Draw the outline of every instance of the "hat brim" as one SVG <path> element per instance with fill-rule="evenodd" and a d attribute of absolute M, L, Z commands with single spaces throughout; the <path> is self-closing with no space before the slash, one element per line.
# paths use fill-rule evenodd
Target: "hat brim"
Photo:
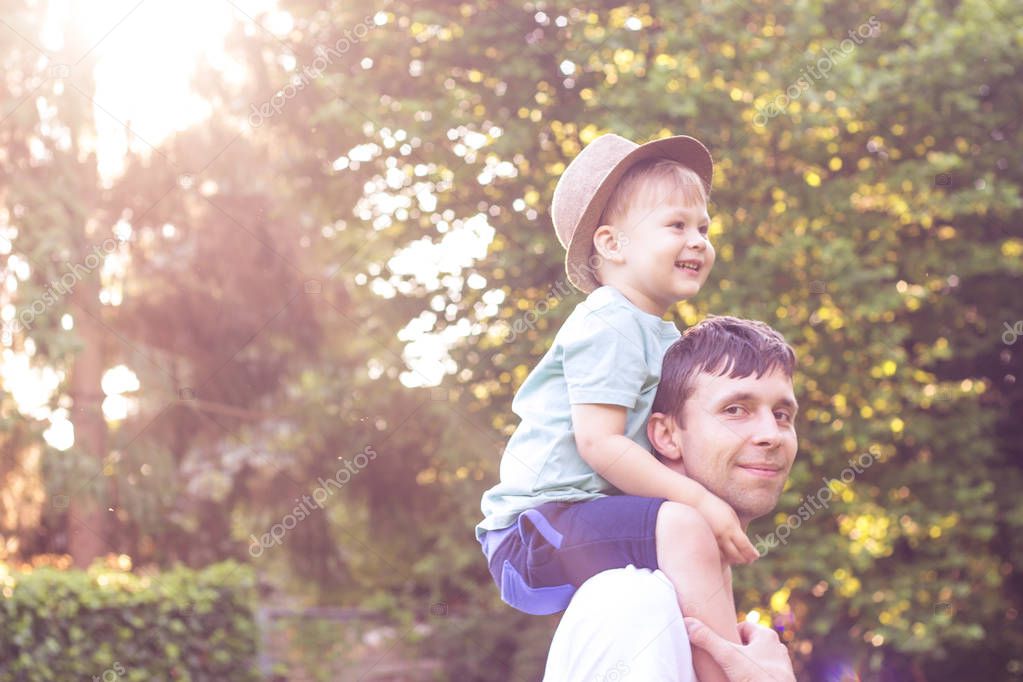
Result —
<path fill-rule="evenodd" d="M 607 202 L 622 176 L 636 163 L 650 158 L 661 157 L 675 160 L 694 170 L 703 180 L 708 196 L 712 187 L 713 163 L 708 149 L 695 138 L 683 135 L 654 140 L 638 146 L 619 161 L 599 184 L 577 224 L 566 252 L 565 267 L 569 282 L 584 293 L 590 293 L 601 285 L 595 277 L 595 269 L 589 262 L 593 235 L 598 227 L 597 223 L 606 206 Z"/>

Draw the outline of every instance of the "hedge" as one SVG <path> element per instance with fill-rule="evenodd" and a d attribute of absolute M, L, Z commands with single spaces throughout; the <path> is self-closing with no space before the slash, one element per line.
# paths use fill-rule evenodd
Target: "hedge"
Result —
<path fill-rule="evenodd" d="M 253 577 L 249 567 L 232 562 L 219 563 L 200 570 L 179 567 L 154 575 L 139 575 L 125 570 L 128 557 L 121 557 L 121 566 L 97 563 L 87 571 L 53 568 L 16 568 L 0 563 L 0 682 L 28 682 L 77 679 L 125 682 L 134 680 L 221 681 L 259 680 L 256 670 L 257 632 L 253 611 Z"/>

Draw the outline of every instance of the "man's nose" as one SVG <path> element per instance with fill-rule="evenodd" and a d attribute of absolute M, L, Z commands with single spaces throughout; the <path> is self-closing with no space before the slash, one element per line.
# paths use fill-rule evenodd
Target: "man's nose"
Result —
<path fill-rule="evenodd" d="M 758 445 L 772 449 L 777 448 L 780 444 L 782 435 L 782 431 L 772 411 L 770 409 L 761 411 L 755 423 L 754 442 Z"/>

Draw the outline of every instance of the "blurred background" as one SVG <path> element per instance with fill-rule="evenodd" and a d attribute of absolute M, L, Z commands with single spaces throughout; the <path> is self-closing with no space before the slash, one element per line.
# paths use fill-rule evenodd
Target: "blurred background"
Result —
<path fill-rule="evenodd" d="M 684 132 L 705 141 L 716 161 L 711 232 L 719 260 L 704 291 L 671 312 L 682 329 L 712 312 L 762 319 L 783 332 L 798 353 L 799 455 L 776 515 L 754 522 L 750 537 L 778 541 L 765 558 L 735 572 L 738 617 L 774 626 L 789 645 L 801 680 L 1023 680 L 1023 501 L 1023 155 L 1023 8 L 1009 0 L 878 2 L 686 2 L 186 0 L 0 0 L 0 319 L 0 619 L 0 679 L 101 679 L 539 680 L 557 617 L 525 617 L 500 602 L 473 534 L 481 493 L 496 482 L 501 451 L 516 422 L 510 399 L 581 295 L 569 289 L 548 213 L 552 190 L 566 163 L 597 135 L 611 131 L 641 141 Z M 207 608 L 180 607 L 190 635 L 182 644 L 142 645 L 127 602 L 90 611 L 89 595 L 119 585 L 134 598 L 175 599 L 178 570 L 198 572 L 220 566 L 205 595 L 245 575 L 241 655 L 180 650 L 219 642 Z M 31 606 L 66 593 L 54 588 L 28 590 L 33 577 L 82 590 L 82 607 Z M 212 656 L 231 673 L 202 673 Z M 154 656 L 171 672 L 147 670 Z"/>

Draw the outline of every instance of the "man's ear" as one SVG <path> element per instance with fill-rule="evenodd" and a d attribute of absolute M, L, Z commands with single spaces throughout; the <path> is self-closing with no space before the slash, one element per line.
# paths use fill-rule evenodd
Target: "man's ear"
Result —
<path fill-rule="evenodd" d="M 622 251 L 622 247 L 627 243 L 627 239 L 623 233 L 612 226 L 604 224 L 598 227 L 593 236 L 593 244 L 595 252 L 599 257 L 605 261 L 617 263 L 624 263 L 624 257 Z"/>
<path fill-rule="evenodd" d="M 652 413 L 647 423 L 647 432 L 648 438 L 655 450 L 665 458 L 673 461 L 677 464 L 682 464 L 682 450 L 676 442 L 674 436 L 678 427 L 673 417 L 662 413 Z"/>

